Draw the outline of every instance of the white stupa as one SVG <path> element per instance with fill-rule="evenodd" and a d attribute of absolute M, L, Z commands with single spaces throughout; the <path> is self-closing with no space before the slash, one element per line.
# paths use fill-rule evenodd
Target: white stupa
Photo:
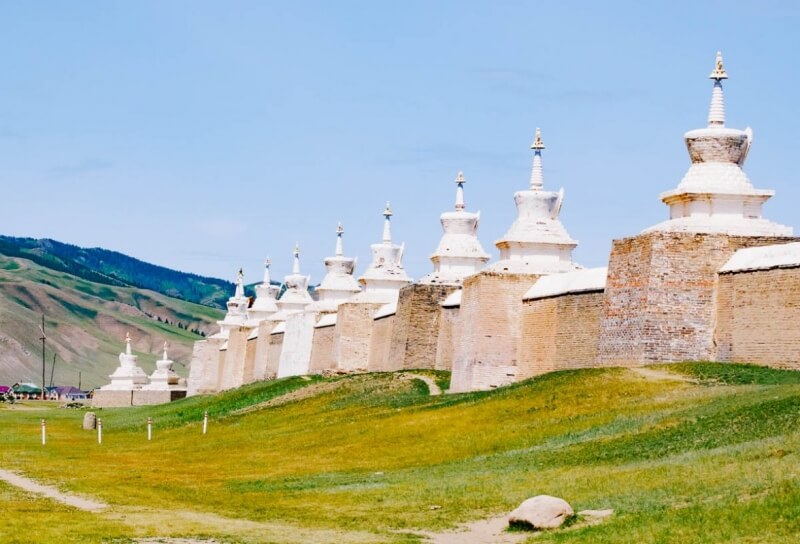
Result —
<path fill-rule="evenodd" d="M 308 287 L 310 280 L 310 276 L 300 275 L 299 245 L 296 244 L 293 255 L 293 264 L 292 273 L 284 277 L 284 283 L 285 289 L 282 296 L 277 301 L 278 312 L 273 314 L 267 318 L 270 321 L 281 322 L 285 321 L 287 315 L 293 312 L 301 311 L 309 304 L 314 302 L 308 291 Z"/>
<path fill-rule="evenodd" d="M 533 164 L 529 190 L 516 192 L 514 196 L 518 214 L 517 218 L 503 237 L 494 243 L 500 251 L 500 261 L 490 266 L 490 271 L 529 274 L 545 274 L 569 271 L 579 267 L 572 260 L 572 251 L 578 244 L 570 237 L 558 218 L 563 200 L 563 188 L 558 192 L 546 191 L 543 187 L 543 174 L 541 154 L 544 147 L 540 131 L 537 127 L 534 141 L 531 147 L 534 151 Z"/>
<path fill-rule="evenodd" d="M 742 169 L 752 143 L 753 135 L 749 126 L 744 131 L 725 127 L 725 110 L 722 83 L 728 76 L 723 65 L 722 55 L 718 51 L 715 67 L 709 77 L 714 81 L 707 127 L 687 132 L 684 137 L 692 164 L 676 189 L 660 194 L 661 200 L 670 207 L 670 219 L 646 230 L 651 231 L 706 233 L 718 233 L 749 236 L 792 236 L 792 228 L 761 218 L 763 204 L 774 195 L 774 191 L 755 189 Z"/>
<path fill-rule="evenodd" d="M 362 292 L 353 296 L 348 302 L 396 303 L 400 289 L 413 281 L 407 275 L 402 265 L 402 259 L 404 251 L 404 245 L 397 245 L 392 242 L 390 219 L 392 212 L 388 201 L 384 213 L 384 225 L 382 242 L 371 245 L 372 261 L 370 265 L 358 281 L 365 288 Z"/>
<path fill-rule="evenodd" d="M 220 331 L 213 337 L 222 338 L 228 338 L 230 330 L 234 328 L 242 325 L 247 321 L 248 315 L 249 298 L 244 295 L 243 276 L 243 271 L 240 269 L 238 273 L 235 291 L 234 295 L 228 299 L 227 306 L 227 312 L 223 320 L 216 323 L 220 326 Z"/>
<path fill-rule="evenodd" d="M 271 260 L 268 257 L 265 261 L 265 266 L 263 282 L 255 287 L 256 297 L 252 306 L 247 310 L 248 320 L 247 325 L 252 326 L 257 326 L 259 322 L 269 317 L 278 311 L 278 307 L 276 301 L 280 288 L 271 284 L 270 269 Z"/>
<path fill-rule="evenodd" d="M 490 258 L 481 245 L 477 237 L 477 233 L 480 217 L 480 212 L 474 213 L 465 211 L 463 186 L 466 181 L 461 171 L 455 179 L 457 185 L 455 205 L 455 211 L 446 212 L 439 216 L 444 233 L 437 248 L 430 258 L 434 265 L 434 271 L 418 281 L 422 284 L 460 284 L 464 278 L 477 272 Z"/>
<path fill-rule="evenodd" d="M 129 391 L 141 388 L 148 383 L 148 378 L 145 372 L 138 365 L 138 357 L 132 353 L 130 334 L 126 332 L 126 350 L 119 355 L 120 366 L 110 375 L 111 383 L 101 388 L 103 390 Z"/>
<path fill-rule="evenodd" d="M 340 222 L 336 230 L 337 238 L 334 256 L 326 258 L 324 262 L 327 272 L 322 282 L 316 290 L 319 299 L 307 307 L 305 311 L 330 312 L 335 312 L 339 305 L 361 291 L 359 284 L 353 276 L 356 264 L 358 258 L 344 257 L 342 237 L 344 230 Z"/>
<path fill-rule="evenodd" d="M 180 383 L 180 378 L 176 372 L 172 369 L 173 361 L 169 359 L 168 352 L 168 343 L 164 342 L 163 353 L 161 360 L 156 361 L 156 368 L 150 377 L 150 384 L 142 388 L 148 390 L 167 390 L 186 389 Z"/>

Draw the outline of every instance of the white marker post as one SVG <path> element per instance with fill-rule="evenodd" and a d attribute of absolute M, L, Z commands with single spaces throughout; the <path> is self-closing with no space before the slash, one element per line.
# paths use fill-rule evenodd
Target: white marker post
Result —
<path fill-rule="evenodd" d="M 147 421 L 147 440 L 151 442 L 152 436 L 152 418 L 148 416 Z"/>
<path fill-rule="evenodd" d="M 203 425 L 203 429 L 202 433 L 205 435 L 207 433 L 208 421 L 208 411 L 205 411 L 204 414 Z"/>
<path fill-rule="evenodd" d="M 97 432 L 98 444 L 102 444 L 102 421 L 101 419 L 97 419 Z"/>
<path fill-rule="evenodd" d="M 41 434 L 42 446 L 46 445 L 46 424 L 45 419 L 41 419 Z"/>

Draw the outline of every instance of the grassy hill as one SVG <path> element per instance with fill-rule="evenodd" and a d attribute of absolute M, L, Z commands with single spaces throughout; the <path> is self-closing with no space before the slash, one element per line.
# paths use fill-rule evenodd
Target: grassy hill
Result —
<path fill-rule="evenodd" d="M 45 267 L 70 274 L 89 281 L 114 286 L 125 286 L 151 290 L 168 296 L 218 308 L 224 309 L 227 298 L 233 294 L 235 285 L 228 281 L 178 271 L 138 260 L 121 253 L 100 248 L 84 248 L 48 239 L 40 239 L 0 236 L 0 255 L 25 258 Z"/>
<path fill-rule="evenodd" d="M 69 531 L 63 531 L 70 509 L 0 485 L 0 509 L 9 513 L 0 527 L 0 541 L 37 526 L 26 542 L 99 542 L 108 537 L 214 537 L 226 542 L 428 542 L 420 533 L 438 534 L 470 521 L 506 514 L 528 496 L 545 493 L 565 498 L 577 509 L 614 508 L 615 515 L 594 526 L 581 519 L 569 527 L 529 537 L 527 542 L 657 543 L 796 542 L 800 534 L 800 373 L 745 366 L 707 363 L 660 366 L 643 370 L 599 369 L 556 373 L 490 392 L 429 397 L 426 383 L 399 373 L 330 378 L 296 378 L 260 383 L 215 396 L 197 397 L 158 407 L 102 410 L 105 442 L 99 447 L 93 432 L 80 431 L 81 411 L 23 407 L 0 409 L 0 467 L 109 503 L 112 508 L 100 514 L 74 513 Z M 39 442 L 39 421 L 46 416 L 51 439 L 45 448 Z M 200 423 L 204 409 L 212 414 L 209 435 L 201 435 Z M 145 440 L 145 420 L 150 415 L 156 424 L 152 443 Z M 447 373 L 425 372 L 445 384 Z"/>
<path fill-rule="evenodd" d="M 41 347 L 39 326 L 42 314 L 46 314 L 47 349 L 47 379 L 49 383 L 53 351 L 57 354 L 54 382 L 60 385 L 77 385 L 78 371 L 82 371 L 82 387 L 92 387 L 107 383 L 109 374 L 118 364 L 118 355 L 124 346 L 125 333 L 129 332 L 143 368 L 149 372 L 154 368 L 155 355 L 159 354 L 164 341 L 169 341 L 171 358 L 184 365 L 188 364 L 193 342 L 216 330 L 215 321 L 224 315 L 217 309 L 173 298 L 145 289 L 92 282 L 72 274 L 39 265 L 31 260 L 0 255 L 0 384 L 9 384 L 19 381 L 41 382 Z M 176 370 L 185 375 L 185 369 L 176 364 Z"/>

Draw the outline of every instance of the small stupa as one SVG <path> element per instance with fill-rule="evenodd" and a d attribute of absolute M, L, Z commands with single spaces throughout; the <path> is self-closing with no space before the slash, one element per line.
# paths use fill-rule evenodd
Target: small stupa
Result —
<path fill-rule="evenodd" d="M 775 223 L 762 218 L 762 205 L 774 195 L 774 191 L 755 189 L 742 168 L 753 142 L 753 132 L 749 127 L 743 130 L 725 127 L 725 108 L 722 81 L 728 78 L 721 53 L 717 52 L 715 66 L 709 77 L 713 82 L 707 127 L 687 132 L 684 137 L 692 164 L 676 189 L 661 194 L 660 198 L 670 209 L 670 219 L 652 227 L 644 232 L 655 231 L 705 233 L 716 233 L 745 236 L 792 236 L 792 228 Z"/>
<path fill-rule="evenodd" d="M 148 383 L 148 378 L 143 369 L 138 366 L 138 357 L 132 353 L 130 333 L 126 333 L 126 347 L 125 352 L 120 353 L 119 358 L 120 366 L 110 375 L 111 383 L 101 388 L 102 390 L 119 391 L 127 391 L 140 389 Z"/>
<path fill-rule="evenodd" d="M 327 271 L 322 283 L 315 289 L 319 299 L 308 306 L 305 311 L 328 312 L 335 312 L 340 304 L 362 290 L 353 275 L 358 258 L 344 256 L 342 239 L 344 230 L 340 222 L 335 232 L 337 236 L 336 240 L 335 255 L 327 258 L 323 261 Z"/>
<path fill-rule="evenodd" d="M 279 286 L 271 284 L 270 269 L 271 262 L 268 256 L 265 263 L 263 282 L 255 287 L 256 297 L 254 302 L 247 312 L 248 318 L 248 325 L 254 326 L 279 310 L 276 301 L 280 289 Z"/>
<path fill-rule="evenodd" d="M 236 327 L 243 325 L 247 320 L 248 316 L 248 310 L 250 299 L 244 295 L 243 275 L 243 271 L 241 268 L 237 275 L 236 286 L 234 295 L 227 300 L 227 312 L 223 320 L 216 322 L 220 327 L 220 332 L 213 336 L 227 338 L 231 330 Z"/>
<path fill-rule="evenodd" d="M 156 362 L 156 368 L 150 377 L 150 384 L 144 387 L 144 389 L 151 390 L 169 390 L 186 389 L 180 383 L 180 378 L 176 372 L 172 369 L 173 361 L 169 359 L 168 352 L 168 343 L 164 342 L 162 359 Z"/>
<path fill-rule="evenodd" d="M 542 152 L 545 148 L 540 131 L 537 127 L 534 141 L 530 148 L 534 150 L 533 163 L 529 190 L 515 192 L 514 198 L 518 216 L 504 236 L 494 243 L 500 251 L 500 260 L 489 267 L 491 271 L 527 274 L 545 274 L 563 272 L 578 268 L 572 260 L 572 252 L 578 243 L 569 236 L 559 218 L 564 195 L 563 189 L 557 192 L 544 190 L 542 159 Z"/>
<path fill-rule="evenodd" d="M 270 316 L 267 320 L 278 322 L 284 321 L 289 313 L 303 310 L 307 305 L 314 302 L 308 291 L 308 287 L 311 277 L 300 274 L 300 255 L 299 244 L 296 243 L 293 254 L 293 264 L 292 273 L 284 277 L 284 285 L 285 289 L 281 297 L 277 301 L 278 312 Z"/>
<path fill-rule="evenodd" d="M 372 261 L 370 265 L 358 281 L 364 288 L 363 292 L 355 295 L 347 302 L 362 302 L 395 303 L 400 289 L 412 281 L 405 272 L 402 263 L 404 245 L 393 244 L 391 230 L 391 218 L 393 214 L 388 201 L 383 213 L 384 223 L 382 242 L 371 245 Z"/>
<path fill-rule="evenodd" d="M 455 204 L 455 211 L 444 212 L 440 217 L 441 226 L 444 232 L 437 248 L 430 258 L 434 265 L 434 271 L 420 279 L 418 283 L 427 284 L 460 284 L 464 277 L 471 275 L 477 272 L 490 258 L 481 245 L 477 237 L 477 231 L 480 219 L 480 212 L 474 213 L 465 211 L 464 192 L 463 187 L 466 182 L 463 172 L 459 172 L 455 180 L 457 186 Z"/>

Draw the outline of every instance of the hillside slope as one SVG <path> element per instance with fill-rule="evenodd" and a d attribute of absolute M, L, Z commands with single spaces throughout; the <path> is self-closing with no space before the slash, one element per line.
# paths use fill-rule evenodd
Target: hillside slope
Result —
<path fill-rule="evenodd" d="M 528 537 L 526 543 L 746 543 L 797 542 L 800 530 L 800 373 L 740 365 L 707 363 L 651 367 L 648 371 L 614 368 L 559 372 L 489 392 L 430 396 L 426 384 L 403 373 L 362 375 L 337 378 L 295 378 L 257 383 L 215 396 L 194 397 L 167 405 L 103 411 L 104 443 L 99 448 L 94 433 L 79 430 L 82 411 L 0 408 L 0 467 L 112 504 L 111 511 L 94 515 L 93 524 L 58 533 L 59 541 L 101 542 L 109 535 L 218 538 L 226 542 L 360 542 L 423 543 L 466 522 L 506 514 L 528 496 L 544 493 L 564 497 L 577 509 L 613 508 L 615 515 L 594 526 L 580 518 L 572 526 Z M 16 514 L 0 528 L 0 538 L 34 525 L 54 536 L 52 508 L 20 506 L 16 494 L 0 502 Z M 47 448 L 39 443 L 39 418 L 47 417 L 50 435 Z M 154 441 L 145 440 L 145 418 L 154 418 Z M 203 411 L 210 412 L 209 434 L 200 433 Z M 485 543 L 489 541 L 461 536 L 446 542 Z M 448 373 L 425 372 L 446 384 Z"/>
<path fill-rule="evenodd" d="M 49 383 L 53 351 L 57 354 L 54 382 L 59 385 L 78 385 L 78 371 L 82 372 L 82 386 L 86 388 L 106 384 L 109 374 L 118 364 L 118 355 L 124 346 L 125 334 L 129 332 L 143 368 L 150 372 L 165 340 L 170 342 L 170 358 L 184 365 L 188 364 L 193 342 L 217 329 L 215 322 L 224 314 L 216 309 L 176 299 L 148 290 L 91 282 L 68 273 L 44 267 L 26 259 L 0 256 L 0 384 L 9 384 L 19 381 L 41 382 L 41 347 L 39 326 L 42 314 L 46 315 L 47 351 L 47 379 Z M 176 364 L 176 370 L 185 375 L 185 369 Z"/>
<path fill-rule="evenodd" d="M 0 236 L 0 255 L 26 258 L 38 264 L 57 271 L 66 272 L 86 280 L 114 286 L 128 286 L 152 290 L 168 296 L 219 308 L 224 310 L 227 298 L 233 294 L 235 285 L 228 281 L 182 272 L 145 262 L 128 256 L 121 253 L 100 248 L 84 248 L 48 239 L 40 239 Z"/>

